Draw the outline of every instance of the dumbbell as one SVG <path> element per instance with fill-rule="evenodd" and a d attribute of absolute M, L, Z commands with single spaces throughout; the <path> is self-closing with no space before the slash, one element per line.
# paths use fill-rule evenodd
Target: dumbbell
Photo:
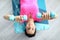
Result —
<path fill-rule="evenodd" d="M 56 17 L 56 13 L 54 12 L 50 12 L 50 16 L 51 18 L 55 18 Z"/>
<path fill-rule="evenodd" d="M 9 18 L 10 21 L 14 21 L 15 20 L 15 16 L 14 15 L 10 15 Z M 23 15 L 23 20 L 26 21 L 27 20 L 27 16 L 25 15 Z"/>
<path fill-rule="evenodd" d="M 50 16 L 51 18 L 55 18 L 55 16 L 56 16 L 54 12 L 50 12 Z M 42 14 L 41 13 L 37 13 L 37 18 L 42 18 Z"/>

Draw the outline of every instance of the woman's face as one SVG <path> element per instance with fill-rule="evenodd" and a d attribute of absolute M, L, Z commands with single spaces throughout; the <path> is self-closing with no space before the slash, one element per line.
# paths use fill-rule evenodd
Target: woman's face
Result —
<path fill-rule="evenodd" d="M 35 30 L 35 28 L 34 21 L 30 20 L 29 20 L 26 26 L 26 32 L 29 34 L 34 34 Z"/>

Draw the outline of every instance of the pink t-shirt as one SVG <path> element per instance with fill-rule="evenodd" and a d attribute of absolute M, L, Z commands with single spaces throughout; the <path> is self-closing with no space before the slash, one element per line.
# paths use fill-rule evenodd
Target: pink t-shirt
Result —
<path fill-rule="evenodd" d="M 41 21 L 41 19 L 37 18 L 37 14 L 39 11 L 38 5 L 37 4 L 37 0 L 20 0 L 20 7 L 21 5 L 20 11 L 20 15 L 27 15 L 29 18 L 30 13 L 31 13 L 34 20 L 35 21 Z"/>

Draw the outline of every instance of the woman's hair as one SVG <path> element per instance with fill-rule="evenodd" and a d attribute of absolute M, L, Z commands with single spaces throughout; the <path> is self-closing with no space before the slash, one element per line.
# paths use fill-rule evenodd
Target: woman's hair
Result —
<path fill-rule="evenodd" d="M 34 34 L 29 34 L 26 32 L 26 28 L 25 31 L 25 35 L 29 37 L 34 37 L 36 34 L 36 28 Z"/>

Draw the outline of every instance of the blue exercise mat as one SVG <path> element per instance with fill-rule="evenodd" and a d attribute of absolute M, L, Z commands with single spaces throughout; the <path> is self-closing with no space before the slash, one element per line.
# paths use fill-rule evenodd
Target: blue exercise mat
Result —
<path fill-rule="evenodd" d="M 22 23 L 16 22 L 14 24 L 14 28 L 16 33 L 24 33 L 25 27 L 26 27 L 26 23 Z M 47 24 L 37 23 L 35 22 L 36 29 L 37 31 L 44 30 L 48 30 L 49 29 L 49 25 Z"/>
<path fill-rule="evenodd" d="M 38 30 L 45 30 L 49 29 L 48 20 L 45 20 L 41 22 L 35 22 L 36 28 Z M 14 28 L 16 33 L 23 33 L 25 29 L 26 23 L 27 22 L 23 23 L 14 22 Z M 20 6 L 19 1 L 15 0 L 12 0 L 13 8 L 13 13 L 15 16 L 19 15 L 19 10 L 16 9 L 20 9 L 19 4 Z M 45 0 L 38 0 L 38 4 L 40 12 L 43 13 L 41 12 L 46 12 L 46 9 Z M 16 7 L 17 6 L 19 7 Z"/>

